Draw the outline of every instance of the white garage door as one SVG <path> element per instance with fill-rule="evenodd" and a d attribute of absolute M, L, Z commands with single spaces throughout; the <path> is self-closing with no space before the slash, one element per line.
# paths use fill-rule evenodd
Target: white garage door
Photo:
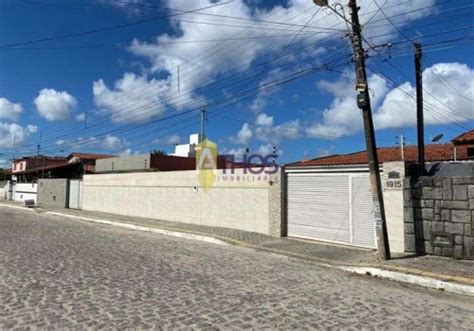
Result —
<path fill-rule="evenodd" d="M 371 208 L 372 204 L 370 189 L 370 181 L 367 173 L 342 173 L 332 174 L 310 173 L 288 173 L 287 197 L 288 205 L 288 236 L 313 239 L 370 248 L 376 248 L 375 223 Z"/>

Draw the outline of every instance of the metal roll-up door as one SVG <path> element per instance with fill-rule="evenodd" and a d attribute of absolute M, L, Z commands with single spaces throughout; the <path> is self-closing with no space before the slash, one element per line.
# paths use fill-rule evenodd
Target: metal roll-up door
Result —
<path fill-rule="evenodd" d="M 351 205 L 352 213 L 353 245 L 370 248 L 376 248 L 375 223 L 372 207 L 372 197 L 370 189 L 370 179 L 368 175 L 359 175 L 357 176 L 351 176 L 352 184 L 352 207 Z"/>
<path fill-rule="evenodd" d="M 287 206 L 288 236 L 312 239 L 369 248 L 376 248 L 374 217 L 372 213 L 372 202 L 370 190 L 370 181 L 367 173 L 329 173 L 298 172 L 288 173 L 287 182 Z"/>
<path fill-rule="evenodd" d="M 288 235 L 298 237 L 311 238 L 333 242 L 346 243 L 350 243 L 349 204 L 349 188 L 347 175 L 331 175 L 331 176 L 311 174 L 291 174 L 288 178 Z"/>

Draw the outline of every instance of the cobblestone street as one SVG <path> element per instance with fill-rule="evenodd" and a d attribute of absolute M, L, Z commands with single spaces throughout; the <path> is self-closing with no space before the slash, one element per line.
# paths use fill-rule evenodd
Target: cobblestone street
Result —
<path fill-rule="evenodd" d="M 367 277 L 356 276 L 287 257 L 230 246 L 222 246 L 71 220 L 43 214 L 0 207 L 0 330 L 27 327 L 46 329 L 83 328 L 214 328 L 342 328 L 471 329 L 474 324 L 474 299 Z"/>

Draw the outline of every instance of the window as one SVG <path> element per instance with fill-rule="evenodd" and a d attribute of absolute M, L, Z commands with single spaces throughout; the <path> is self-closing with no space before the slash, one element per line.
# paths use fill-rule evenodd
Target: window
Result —
<path fill-rule="evenodd" d="M 468 158 L 473 159 L 474 159 L 474 147 L 468 147 L 467 150 L 467 154 Z"/>

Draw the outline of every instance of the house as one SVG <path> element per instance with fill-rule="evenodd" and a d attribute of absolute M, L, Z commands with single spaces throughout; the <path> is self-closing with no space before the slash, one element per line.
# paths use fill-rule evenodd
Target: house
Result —
<path fill-rule="evenodd" d="M 163 171 L 192 170 L 196 169 L 196 163 L 195 158 L 187 157 L 180 157 L 171 155 L 155 154 L 143 154 L 139 155 L 125 155 L 117 157 L 96 160 L 96 173 L 106 173 L 129 172 Z"/>
<path fill-rule="evenodd" d="M 95 173 L 137 172 L 160 171 L 171 171 L 196 170 L 196 159 L 193 157 L 185 157 L 172 155 L 154 154 L 142 154 L 140 155 L 127 155 L 116 157 L 97 160 L 96 165 Z M 218 156 L 216 167 L 219 169 L 234 169 L 241 168 L 251 165 L 243 163 L 236 163 L 229 159 L 223 155 Z M 259 168 L 262 165 L 252 165 Z"/>
<path fill-rule="evenodd" d="M 18 173 L 33 169 L 35 169 L 43 167 L 47 167 L 55 165 L 62 164 L 66 163 L 66 157 L 52 156 L 36 155 L 38 156 L 28 156 L 18 159 L 12 160 L 12 174 L 14 175 Z"/>
<path fill-rule="evenodd" d="M 86 153 L 79 153 L 75 152 L 66 157 L 60 157 L 40 156 L 26 157 L 13 161 L 12 168 L 12 173 L 17 182 L 31 182 L 35 181 L 39 178 L 64 178 L 71 179 L 82 178 L 83 174 L 95 172 L 95 164 L 97 160 L 106 158 L 115 157 L 113 155 Z"/>
<path fill-rule="evenodd" d="M 101 154 L 90 153 L 86 153 L 72 152 L 67 158 L 67 163 L 71 164 L 74 163 L 81 163 L 86 172 L 90 173 L 94 173 L 95 171 L 96 161 L 98 160 L 116 157 L 115 155 Z"/>
<path fill-rule="evenodd" d="M 195 157 L 195 147 L 200 143 L 201 139 L 201 138 L 200 134 L 191 134 L 189 137 L 189 143 L 187 144 L 177 144 L 175 147 L 175 152 L 170 156 L 187 157 Z"/>
<path fill-rule="evenodd" d="M 287 185 L 286 203 L 287 215 L 287 236 L 312 239 L 368 248 L 377 248 L 374 220 L 372 213 L 372 200 L 369 177 L 367 151 L 360 151 L 342 155 L 333 155 L 291 163 L 284 166 Z M 404 230 L 403 180 L 411 170 L 410 163 L 417 162 L 417 146 L 403 146 L 403 152 L 401 147 L 383 147 L 377 149 L 380 166 L 386 218 L 392 252 L 401 253 L 407 251 L 407 242 Z M 464 166 L 470 174 L 474 165 L 472 153 L 474 129 L 457 137 L 447 144 L 429 144 L 425 146 L 425 157 L 428 169 L 434 173 L 443 169 L 443 164 L 449 163 Z"/>

